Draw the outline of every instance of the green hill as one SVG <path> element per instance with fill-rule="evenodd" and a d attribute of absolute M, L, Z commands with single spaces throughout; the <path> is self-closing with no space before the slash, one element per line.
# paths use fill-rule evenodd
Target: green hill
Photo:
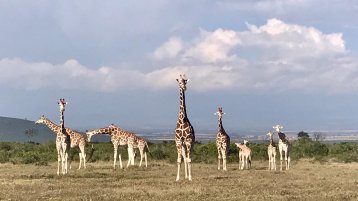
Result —
<path fill-rule="evenodd" d="M 46 126 L 42 124 L 37 125 L 35 122 L 27 120 L 14 118 L 4 117 L 0 117 L 0 141 L 17 142 L 27 142 L 29 141 L 42 143 L 43 142 L 47 142 L 51 140 L 55 140 L 55 134 Z M 25 134 L 26 132 L 33 131 L 34 135 L 31 137 Z"/>

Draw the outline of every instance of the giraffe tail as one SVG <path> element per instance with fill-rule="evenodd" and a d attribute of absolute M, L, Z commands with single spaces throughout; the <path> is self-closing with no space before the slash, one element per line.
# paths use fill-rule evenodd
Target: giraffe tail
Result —
<path fill-rule="evenodd" d="M 149 147 L 147 142 L 146 141 L 146 146 L 148 150 L 148 152 L 150 152 Z"/>
<path fill-rule="evenodd" d="M 95 150 L 94 146 L 93 145 L 92 143 L 91 145 L 91 151 L 86 160 L 88 163 L 92 158 L 93 154 Z"/>

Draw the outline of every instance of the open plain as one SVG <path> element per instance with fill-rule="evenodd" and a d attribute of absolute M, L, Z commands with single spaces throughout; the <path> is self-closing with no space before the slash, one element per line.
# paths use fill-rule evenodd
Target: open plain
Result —
<path fill-rule="evenodd" d="M 62 176 L 56 176 L 57 163 L 52 163 L 47 166 L 0 164 L 0 200 L 316 200 L 358 200 L 358 163 L 337 163 L 329 162 L 325 163 L 313 162 L 308 160 L 292 161 L 291 169 L 287 171 L 267 171 L 267 161 L 253 161 L 252 170 L 239 170 L 237 163 L 229 163 L 227 172 L 218 171 L 216 164 L 193 164 L 193 182 L 186 181 L 182 176 L 180 182 L 175 182 L 176 166 L 165 161 L 151 161 L 147 168 L 132 167 L 127 169 L 120 169 L 112 170 L 112 162 L 104 162 L 88 163 L 87 169 L 76 170 L 77 163 L 74 162 L 68 175 Z"/>

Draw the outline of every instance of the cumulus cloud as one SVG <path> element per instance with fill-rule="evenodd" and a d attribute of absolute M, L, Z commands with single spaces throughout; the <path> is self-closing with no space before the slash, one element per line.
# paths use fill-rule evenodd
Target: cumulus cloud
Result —
<path fill-rule="evenodd" d="M 270 90 L 285 90 L 298 89 L 303 90 L 348 91 L 358 89 L 358 59 L 351 57 L 345 47 L 345 42 L 341 33 L 324 33 L 316 28 L 286 23 L 277 19 L 269 19 L 266 24 L 259 26 L 247 23 L 247 30 L 242 31 L 219 29 L 212 31 L 201 30 L 198 36 L 190 40 L 184 40 L 179 37 L 171 37 L 153 52 L 153 62 L 160 61 L 170 61 L 168 66 L 161 66 L 146 72 L 119 66 L 104 66 L 96 68 L 90 68 L 85 66 L 73 59 L 60 64 L 54 64 L 43 62 L 27 62 L 20 59 L 13 59 L 5 58 L 0 61 L 0 84 L 9 85 L 33 90 L 41 88 L 73 88 L 86 90 L 115 91 L 123 89 L 130 89 L 147 88 L 159 90 L 176 86 L 175 78 L 180 74 L 185 73 L 191 80 L 190 87 L 195 90 L 203 91 L 217 89 Z M 256 55 L 249 58 L 241 54 L 244 50 L 247 55 Z"/>

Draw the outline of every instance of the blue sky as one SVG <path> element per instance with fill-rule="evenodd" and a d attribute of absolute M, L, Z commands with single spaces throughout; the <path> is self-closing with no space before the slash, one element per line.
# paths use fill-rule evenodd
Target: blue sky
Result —
<path fill-rule="evenodd" d="M 189 79 L 187 94 L 187 106 L 189 118 L 196 129 L 217 129 L 217 117 L 212 115 L 220 105 L 227 114 L 222 121 L 228 130 L 270 130 L 277 122 L 283 125 L 285 130 L 327 130 L 358 129 L 358 39 L 358 2 L 351 0 L 257 0 L 253 1 L 235 0 L 212 1 L 206 0 L 190 1 L 182 0 L 178 1 L 150 0 L 144 2 L 119 0 L 93 1 L 0 0 L 0 89 L 2 96 L 0 103 L 0 116 L 24 118 L 35 120 L 43 114 L 55 121 L 59 121 L 57 100 L 64 97 L 69 103 L 65 112 L 65 126 L 77 129 L 89 129 L 115 123 L 126 129 L 141 128 L 174 128 L 178 113 L 179 95 L 176 77 L 183 72 Z"/>

